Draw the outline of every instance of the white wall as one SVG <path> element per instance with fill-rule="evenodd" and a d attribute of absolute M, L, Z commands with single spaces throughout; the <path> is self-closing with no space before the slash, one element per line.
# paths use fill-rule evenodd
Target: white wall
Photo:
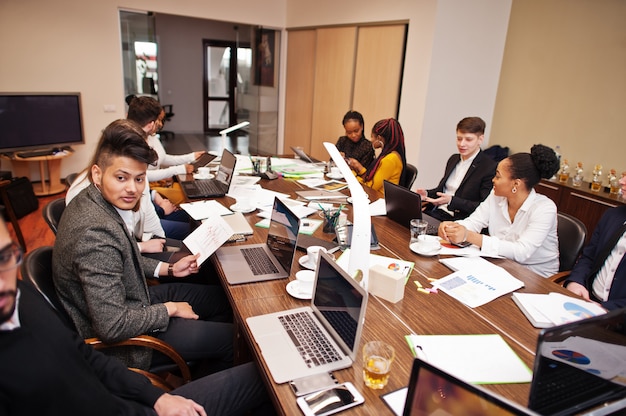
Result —
<path fill-rule="evenodd" d="M 81 91 L 87 145 L 75 147 L 76 153 L 62 161 L 62 176 L 85 167 L 94 149 L 101 130 L 113 120 L 125 116 L 119 16 L 119 8 L 134 10 L 145 10 L 203 18 L 279 27 L 285 27 L 286 11 L 286 0 L 266 0 L 262 2 L 251 0 L 231 0 L 227 2 L 212 0 L 187 0 L 181 3 L 165 0 L 107 0 L 93 1 L 71 0 L 0 0 L 0 56 L 2 60 L 0 67 L 0 91 L 18 92 L 33 91 L 47 92 L 64 91 Z M 104 104 L 115 104 L 116 112 L 104 113 Z M 34 167 L 30 177 L 36 181 L 39 177 L 38 170 Z M 1 169 L 10 169 L 10 163 L 2 161 Z"/>

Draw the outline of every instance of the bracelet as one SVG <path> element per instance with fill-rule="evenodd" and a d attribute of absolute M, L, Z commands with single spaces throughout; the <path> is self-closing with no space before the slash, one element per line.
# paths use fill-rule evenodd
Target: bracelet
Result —
<path fill-rule="evenodd" d="M 167 276 L 168 275 L 170 277 L 174 277 L 174 273 L 173 268 L 174 265 L 170 263 L 168 266 Z"/>

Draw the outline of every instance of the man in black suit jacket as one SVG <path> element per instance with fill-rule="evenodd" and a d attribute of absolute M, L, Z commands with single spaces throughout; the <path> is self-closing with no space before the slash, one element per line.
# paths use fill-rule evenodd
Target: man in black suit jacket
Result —
<path fill-rule="evenodd" d="M 442 221 L 457 220 L 467 218 L 489 194 L 492 188 L 492 180 L 495 174 L 497 163 L 487 155 L 481 151 L 480 146 L 484 140 L 485 123 L 480 117 L 468 117 L 461 120 L 457 125 L 457 146 L 459 153 L 451 156 L 447 163 L 444 175 L 437 187 L 429 190 L 417 189 L 416 192 L 421 195 L 423 201 L 427 202 L 426 211 L 430 215 Z"/>
<path fill-rule="evenodd" d="M 152 385 L 146 377 L 131 371 L 118 360 L 95 350 L 66 325 L 39 293 L 28 283 L 17 280 L 17 270 L 21 261 L 22 251 L 11 239 L 4 222 L 0 218 L 0 366 L 2 373 L 0 380 L 0 415 L 132 415 L 215 414 L 242 415 L 254 410 L 274 414 L 257 371 L 252 362 L 199 379 L 174 390 L 169 394 Z"/>
<path fill-rule="evenodd" d="M 566 288 L 587 300 L 598 302 L 603 307 L 610 310 L 626 306 L 626 237 L 626 206 L 620 206 L 606 211 L 596 227 L 589 243 L 584 249 L 581 256 L 573 268 L 565 283 Z M 620 181 L 622 192 L 626 195 L 626 176 L 623 176 Z"/>

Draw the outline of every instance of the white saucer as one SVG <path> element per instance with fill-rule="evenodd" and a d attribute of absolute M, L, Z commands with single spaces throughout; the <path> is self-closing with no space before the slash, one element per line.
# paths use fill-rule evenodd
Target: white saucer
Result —
<path fill-rule="evenodd" d="M 252 212 L 256 210 L 256 207 L 252 206 L 246 207 L 239 207 L 238 204 L 234 204 L 229 207 L 232 211 L 244 213 L 248 213 Z"/>
<path fill-rule="evenodd" d="M 208 176 L 201 175 L 197 173 L 195 174 L 193 174 L 193 178 L 197 180 L 201 180 L 212 179 L 215 177 L 213 174 L 209 174 Z"/>
<path fill-rule="evenodd" d="M 286 287 L 287 292 L 293 297 L 299 299 L 305 300 L 313 298 L 312 297 L 312 293 L 303 293 L 299 292 L 298 287 L 299 282 L 295 280 L 290 282 L 289 282 Z"/>
<path fill-rule="evenodd" d="M 436 249 L 429 251 L 424 251 L 420 250 L 418 241 L 414 243 L 410 244 L 410 250 L 422 256 L 429 257 L 437 255 L 441 250 L 441 245 L 439 245 Z"/>
<path fill-rule="evenodd" d="M 326 176 L 329 178 L 337 180 L 343 179 L 345 177 L 341 174 L 326 173 L 328 174 Z"/>
<path fill-rule="evenodd" d="M 308 255 L 305 255 L 299 258 L 299 264 L 303 267 L 311 270 L 315 270 L 316 266 L 315 264 L 309 264 L 309 260 Z"/>

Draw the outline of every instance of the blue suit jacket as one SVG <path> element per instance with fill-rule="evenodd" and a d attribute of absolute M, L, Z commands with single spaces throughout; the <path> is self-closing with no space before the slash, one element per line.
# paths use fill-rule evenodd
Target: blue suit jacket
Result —
<path fill-rule="evenodd" d="M 620 206 L 606 211 L 596 227 L 589 243 L 584 249 L 580 258 L 573 268 L 571 273 L 564 284 L 566 285 L 570 282 L 576 282 L 585 286 L 591 293 L 591 286 L 595 276 L 589 276 L 595 260 L 599 253 L 607 243 L 607 242 L 615 232 L 626 220 L 626 206 Z M 609 294 L 608 301 L 602 303 L 602 306 L 607 309 L 615 309 L 626 306 L 626 256 L 624 256 L 620 262 L 616 270 Z"/>
<path fill-rule="evenodd" d="M 454 220 L 463 219 L 469 216 L 477 207 L 489 194 L 492 188 L 492 180 L 495 174 L 497 163 L 481 150 L 476 156 L 447 208 L 454 213 Z M 454 154 L 449 159 L 447 163 L 444 175 L 437 187 L 427 191 L 429 197 L 433 198 L 437 198 L 437 192 L 442 192 L 446 182 L 455 167 L 460 160 L 460 154 Z"/>

